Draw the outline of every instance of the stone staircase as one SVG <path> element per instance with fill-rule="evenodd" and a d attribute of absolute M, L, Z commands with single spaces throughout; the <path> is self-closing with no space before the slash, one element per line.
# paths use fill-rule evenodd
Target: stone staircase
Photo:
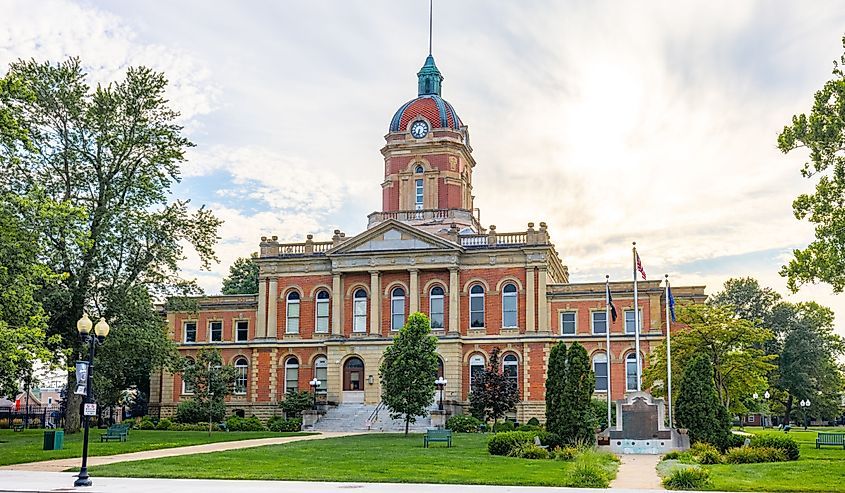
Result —
<path fill-rule="evenodd" d="M 400 419 L 394 420 L 390 418 L 388 409 L 384 406 L 344 403 L 334 407 L 329 407 L 327 413 L 320 418 L 313 428 L 314 431 L 359 432 L 371 431 L 378 432 L 404 432 L 404 421 Z M 416 423 L 412 423 L 409 428 L 409 432 L 422 432 L 431 427 L 430 417 L 418 417 Z M 371 424 L 367 422 L 370 416 L 375 416 Z"/>

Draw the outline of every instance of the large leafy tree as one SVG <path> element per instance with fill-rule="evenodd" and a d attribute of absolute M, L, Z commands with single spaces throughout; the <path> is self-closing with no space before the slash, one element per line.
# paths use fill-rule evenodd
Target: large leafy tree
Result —
<path fill-rule="evenodd" d="M 682 326 L 672 333 L 672 371 L 674 375 L 681 375 L 696 356 L 705 355 L 709 360 L 717 395 L 721 403 L 735 415 L 747 412 L 743 399 L 766 387 L 766 379 L 769 372 L 775 368 L 773 355 L 767 355 L 763 349 L 764 343 L 773 337 L 770 330 L 758 326 L 751 321 L 736 317 L 731 307 L 703 304 L 681 306 L 678 311 L 678 320 Z M 655 394 L 660 395 L 665 391 L 656 382 L 665 382 L 667 371 L 665 341 L 650 356 L 650 363 L 643 375 L 645 386 L 653 388 Z"/>
<path fill-rule="evenodd" d="M 592 370 L 586 349 L 580 344 L 576 342 L 568 348 L 563 395 L 563 413 L 561 419 L 560 428 L 557 432 L 565 441 L 575 444 L 592 444 L 595 440 L 595 429 L 598 423 L 592 410 L 592 395 L 595 389 L 595 376 Z"/>
<path fill-rule="evenodd" d="M 436 352 L 437 338 L 431 334 L 430 321 L 424 314 L 417 312 L 410 315 L 405 325 L 394 339 L 393 344 L 385 349 L 379 371 L 381 386 L 381 398 L 389 410 L 392 419 L 403 418 L 405 423 L 405 434 L 408 434 L 410 423 L 416 422 L 416 416 L 426 416 L 434 398 L 436 376 L 438 368 L 438 362 Z"/>
<path fill-rule="evenodd" d="M 560 435 L 564 430 L 564 423 L 565 409 L 568 404 L 565 400 L 567 348 L 563 342 L 560 342 L 551 348 L 549 356 L 545 386 L 546 420 L 546 427 L 548 431 L 553 432 Z"/>
<path fill-rule="evenodd" d="M 231 365 L 224 365 L 221 354 L 216 348 L 199 350 L 195 361 L 186 360 L 182 361 L 182 377 L 188 387 L 192 389 L 193 394 L 191 398 L 182 402 L 177 410 L 177 420 L 184 422 L 198 422 L 202 420 L 207 420 L 209 416 L 215 421 L 222 420 L 225 409 L 224 399 L 232 392 L 237 374 L 237 370 Z"/>
<path fill-rule="evenodd" d="M 243 257 L 236 259 L 229 269 L 229 275 L 223 279 L 221 294 L 227 294 L 231 295 L 238 294 L 254 294 L 258 293 L 258 285 L 259 269 L 255 260 L 257 257 L 257 253 L 252 253 L 250 258 Z"/>
<path fill-rule="evenodd" d="M 727 410 L 718 397 L 712 376 L 714 371 L 707 354 L 699 354 L 692 359 L 684 370 L 681 381 L 675 416 L 680 427 L 688 429 L 691 441 L 696 442 L 703 441 L 719 447 L 727 446 L 730 433 L 731 421 Z"/>
<path fill-rule="evenodd" d="M 123 79 L 105 86 L 89 87 L 79 60 L 72 58 L 56 64 L 21 61 L 12 64 L 6 78 L 20 82 L 31 96 L 0 99 L 0 111 L 14 114 L 28 137 L 28 142 L 5 146 L 0 164 L 7 189 L 20 196 L 43 190 L 46 199 L 81 212 L 81 216 L 72 220 L 49 217 L 29 227 L 34 238 L 46 246 L 40 262 L 64 278 L 41 293 L 42 304 L 49 315 L 48 335 L 58 335 L 71 360 L 80 358 L 82 348 L 74 324 L 84 311 L 107 318 L 116 330 L 130 333 L 125 339 L 133 339 L 137 325 L 121 319 L 137 299 L 199 292 L 195 282 L 179 277 L 178 263 L 184 258 L 185 245 L 194 249 L 205 268 L 215 259 L 213 250 L 220 221 L 204 208 L 190 209 L 188 201 L 171 198 L 171 185 L 180 179 L 179 167 L 192 143 L 183 136 L 177 113 L 168 106 L 164 93 L 167 82 L 163 75 L 143 67 L 129 69 Z M 71 395 L 67 408 L 66 432 L 78 430 L 79 397 Z M 142 330 L 148 335 L 157 335 L 157 342 L 145 347 L 150 350 L 169 352 L 166 333 L 147 324 Z M 73 388 L 73 372 L 69 372 L 69 388 Z M 154 361 L 162 360 L 157 356 L 147 355 Z"/>
<path fill-rule="evenodd" d="M 491 352 L 487 367 L 481 374 L 476 376 L 469 398 L 472 415 L 484 421 L 492 420 L 494 425 L 499 418 L 504 418 L 507 412 L 514 411 L 519 400 L 517 384 L 505 375 L 500 364 L 500 350 L 497 346 Z"/>
<path fill-rule="evenodd" d="M 804 249 L 793 250 L 794 257 L 781 271 L 781 275 L 788 277 L 788 287 L 794 292 L 803 284 L 809 282 L 824 282 L 830 284 L 835 292 L 842 292 L 845 287 L 845 219 L 842 206 L 845 195 L 845 105 L 845 53 L 838 60 L 833 62 L 833 77 L 816 92 L 810 114 L 793 115 L 791 124 L 785 127 L 778 137 L 778 147 L 785 154 L 799 148 L 806 148 L 809 153 L 809 160 L 800 171 L 805 178 L 817 180 L 814 193 L 799 195 L 792 204 L 795 217 L 800 220 L 806 219 L 815 226 L 815 240 Z"/>

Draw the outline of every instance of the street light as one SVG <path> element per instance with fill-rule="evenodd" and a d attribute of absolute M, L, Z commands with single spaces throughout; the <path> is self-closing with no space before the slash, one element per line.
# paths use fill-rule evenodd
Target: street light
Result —
<path fill-rule="evenodd" d="M 447 381 L 442 375 L 434 382 L 440 392 L 439 411 L 443 411 L 444 407 L 443 406 L 443 395 L 444 389 L 447 383 Z"/>
<path fill-rule="evenodd" d="M 317 398 L 316 394 L 317 388 L 321 385 L 321 381 L 315 377 L 309 383 L 312 388 L 313 396 L 313 401 L 312 410 L 316 411 L 317 407 Z"/>
<path fill-rule="evenodd" d="M 807 417 L 807 412 L 811 404 L 809 399 L 803 400 L 803 399 L 799 402 L 799 406 L 802 408 L 802 412 L 804 420 L 804 430 L 807 430 L 808 426 Z"/>
<path fill-rule="evenodd" d="M 764 392 L 763 397 L 767 402 L 771 395 L 768 390 Z M 752 396 L 752 398 L 756 401 L 760 399 L 760 395 L 756 392 L 754 392 Z M 762 414 L 762 418 L 763 422 L 762 424 L 765 429 L 766 425 L 766 416 L 764 411 Z"/>
<path fill-rule="evenodd" d="M 83 414 L 84 430 L 82 464 L 77 479 L 74 483 L 74 487 L 91 486 L 92 482 L 89 477 L 87 469 L 90 418 L 91 414 L 90 405 L 94 404 L 93 393 L 93 376 L 95 350 L 96 344 L 102 344 L 111 329 L 103 317 L 92 327 L 92 322 L 85 312 L 77 322 L 77 329 L 84 344 L 89 344 L 89 356 L 87 362 L 82 362 L 86 370 L 84 408 Z M 96 404 L 93 408 L 93 415 L 96 415 Z M 76 387 L 79 391 L 79 381 Z"/>

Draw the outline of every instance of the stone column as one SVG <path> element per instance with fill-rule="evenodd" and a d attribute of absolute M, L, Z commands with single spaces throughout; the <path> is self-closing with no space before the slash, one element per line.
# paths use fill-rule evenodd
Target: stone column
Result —
<path fill-rule="evenodd" d="M 534 267 L 526 267 L 526 274 L 525 293 L 526 297 L 525 308 L 526 312 L 525 316 L 526 324 L 526 332 L 535 332 L 537 328 L 535 322 L 535 284 Z"/>
<path fill-rule="evenodd" d="M 537 298 L 538 308 L 538 331 L 549 332 L 550 328 L 548 314 L 549 313 L 546 295 L 547 279 L 547 269 L 544 267 L 540 267 L 538 271 L 538 284 L 537 288 L 538 294 Z"/>
<path fill-rule="evenodd" d="M 418 311 L 419 311 L 419 276 L 418 278 L 419 271 L 416 269 L 411 269 L 410 271 L 409 292 L 409 315 Z"/>
<path fill-rule="evenodd" d="M 266 336 L 269 338 L 275 339 L 277 336 L 277 330 L 278 322 L 277 318 L 278 298 L 278 278 L 271 278 L 269 281 L 268 296 Z"/>
<path fill-rule="evenodd" d="M 460 321 L 459 304 L 460 296 L 460 291 L 458 275 L 458 268 L 450 268 L 449 293 L 449 319 L 448 332 L 451 334 L 458 335 L 460 331 L 459 325 Z"/>
<path fill-rule="evenodd" d="M 380 335 L 380 323 L 381 303 L 382 297 L 381 290 L 380 275 L 378 271 L 370 271 L 371 276 L 370 289 L 371 296 L 370 303 L 370 313 L 369 328 L 370 335 L 376 336 Z"/>
<path fill-rule="evenodd" d="M 343 332 L 343 320 L 342 313 L 344 296 L 343 295 L 343 287 L 342 278 L 340 273 L 334 273 L 332 279 L 332 322 L 331 331 L 333 336 L 342 336 Z"/>
<path fill-rule="evenodd" d="M 255 335 L 256 339 L 261 339 L 266 338 L 267 331 L 266 328 L 267 306 L 266 300 L 267 296 L 266 284 L 266 280 L 260 278 L 258 289 L 258 304 L 256 320 L 256 331 Z"/>

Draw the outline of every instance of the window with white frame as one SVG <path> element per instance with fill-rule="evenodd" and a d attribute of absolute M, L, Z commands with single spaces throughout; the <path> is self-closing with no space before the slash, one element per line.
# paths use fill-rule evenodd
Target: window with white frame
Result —
<path fill-rule="evenodd" d="M 300 294 L 296 291 L 290 291 L 287 296 L 286 301 L 286 328 L 285 332 L 291 334 L 299 333 L 300 323 Z"/>
<path fill-rule="evenodd" d="M 236 376 L 234 388 L 234 394 L 239 395 L 244 395 L 247 393 L 248 365 L 246 358 L 241 357 L 236 360 L 234 365 L 236 372 Z"/>
<path fill-rule="evenodd" d="M 443 288 L 439 286 L 435 286 L 430 290 L 429 305 L 429 316 L 432 329 L 442 329 L 444 326 L 444 292 Z"/>
<path fill-rule="evenodd" d="M 518 389 L 518 357 L 514 354 L 510 353 L 505 355 L 503 359 L 503 374 L 509 382 L 511 382 L 514 387 Z"/>
<path fill-rule="evenodd" d="M 635 334 L 635 313 L 633 309 L 624 311 L 625 321 L 625 334 Z M 639 330 L 641 334 L 642 332 L 643 322 L 642 311 L 640 308 L 638 315 L 638 320 Z"/>
<path fill-rule="evenodd" d="M 223 337 L 223 321 L 211 321 L 209 323 L 210 341 L 215 342 L 221 342 Z"/>
<path fill-rule="evenodd" d="M 470 328 L 484 328 L 485 309 L 484 288 L 480 284 L 476 284 L 470 288 Z"/>
<path fill-rule="evenodd" d="M 502 294 L 502 313 L 503 327 L 514 328 L 518 326 L 518 304 L 517 289 L 516 285 L 512 283 L 508 283 L 503 287 Z"/>
<path fill-rule="evenodd" d="M 424 208 L 424 194 L 423 179 L 415 179 L 415 209 L 420 210 Z"/>
<path fill-rule="evenodd" d="M 327 357 L 321 356 L 315 359 L 314 373 L 314 377 L 321 382 L 317 389 L 317 393 L 327 393 Z"/>
<path fill-rule="evenodd" d="M 189 321 L 183 323 L 184 341 L 187 343 L 196 342 L 197 332 L 197 323 L 194 321 Z"/>
<path fill-rule="evenodd" d="M 593 358 L 593 369 L 595 376 L 595 391 L 600 392 L 607 392 L 608 388 L 608 362 L 606 353 L 602 352 L 594 354 Z"/>
<path fill-rule="evenodd" d="M 576 335 L 576 311 L 565 311 L 560 313 L 560 325 L 561 335 Z"/>
<path fill-rule="evenodd" d="M 400 287 L 396 287 L 391 292 L 391 330 L 396 331 L 400 330 L 405 325 L 405 293 L 404 289 Z"/>
<path fill-rule="evenodd" d="M 329 319 L 330 311 L 330 297 L 328 291 L 324 290 L 320 290 L 317 294 L 316 299 L 316 322 L 315 331 L 318 333 L 328 333 L 330 325 Z"/>
<path fill-rule="evenodd" d="M 193 394 L 194 390 L 193 386 L 185 380 L 184 375 L 184 371 L 182 374 L 182 394 Z M 185 364 L 186 368 L 195 364 L 195 362 L 191 357 L 186 357 Z"/>
<path fill-rule="evenodd" d="M 244 342 L 248 340 L 248 332 L 249 322 L 246 320 L 239 320 L 235 322 L 235 342 Z"/>
<path fill-rule="evenodd" d="M 354 292 L 353 299 L 353 332 L 357 332 L 362 333 L 367 331 L 367 294 L 365 290 L 359 288 Z"/>
<path fill-rule="evenodd" d="M 626 391 L 637 391 L 638 384 L 637 371 L 637 358 L 636 353 L 632 352 L 626 356 Z"/>
<path fill-rule="evenodd" d="M 484 372 L 485 360 L 483 356 L 479 354 L 474 354 L 470 359 L 469 374 L 470 372 L 470 389 L 474 386 L 477 378 L 480 374 Z"/>
<path fill-rule="evenodd" d="M 299 363 L 297 357 L 290 357 L 285 360 L 285 372 L 284 389 L 285 393 L 298 391 L 299 387 Z"/>
<path fill-rule="evenodd" d="M 607 315 L 605 311 L 595 311 L 591 313 L 592 329 L 592 334 L 605 334 L 607 330 Z"/>

